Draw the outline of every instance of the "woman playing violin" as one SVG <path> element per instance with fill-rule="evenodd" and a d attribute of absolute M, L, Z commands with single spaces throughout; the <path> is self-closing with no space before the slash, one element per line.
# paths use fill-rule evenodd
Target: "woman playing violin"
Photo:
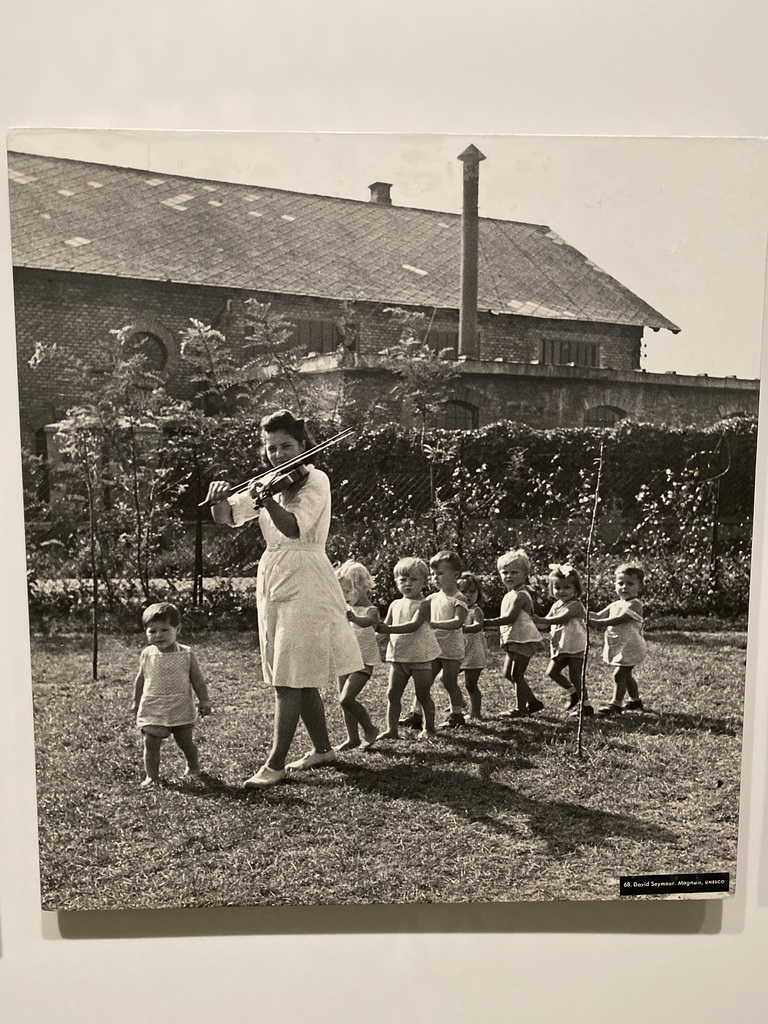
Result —
<path fill-rule="evenodd" d="M 287 769 L 309 768 L 335 760 L 328 734 L 323 703 L 318 688 L 363 668 L 359 647 L 347 621 L 344 597 L 325 550 L 331 515 L 330 483 L 326 474 L 307 463 L 287 480 L 278 477 L 271 484 L 258 481 L 236 494 L 225 481 L 213 481 L 207 495 L 215 522 L 238 527 L 257 517 L 268 548 L 258 563 L 257 600 L 260 651 L 264 680 L 275 688 L 274 742 L 264 765 L 244 784 L 249 787 L 271 786 L 283 780 Z M 296 419 L 288 410 L 281 410 L 263 419 L 260 424 L 266 458 L 275 469 L 300 455 L 311 445 L 302 419 Z M 286 766 L 286 757 L 301 718 L 314 746 L 304 757 Z"/>

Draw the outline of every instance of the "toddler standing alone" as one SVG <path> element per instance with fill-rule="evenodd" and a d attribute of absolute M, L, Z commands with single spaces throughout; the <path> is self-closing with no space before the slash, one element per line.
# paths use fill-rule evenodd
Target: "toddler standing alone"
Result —
<path fill-rule="evenodd" d="M 196 696 L 200 715 L 205 716 L 212 712 L 208 691 L 196 658 L 190 647 L 177 643 L 177 634 L 180 624 L 180 613 L 173 604 L 163 602 L 151 605 L 143 613 L 142 620 L 148 645 L 142 651 L 134 688 L 133 712 L 136 716 L 136 724 L 143 734 L 145 778 L 141 784 L 141 788 L 149 788 L 159 783 L 160 755 L 163 740 L 172 735 L 187 761 L 186 777 L 195 777 L 200 774 L 198 748 L 194 741 L 194 727 L 197 717 L 195 702 Z"/>

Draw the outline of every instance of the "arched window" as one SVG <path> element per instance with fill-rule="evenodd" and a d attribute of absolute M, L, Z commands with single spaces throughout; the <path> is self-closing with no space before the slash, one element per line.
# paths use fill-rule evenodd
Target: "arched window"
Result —
<path fill-rule="evenodd" d="M 477 407 L 467 402 L 455 400 L 450 400 L 443 403 L 436 426 L 450 430 L 464 430 L 477 428 L 479 421 L 479 411 Z"/>
<path fill-rule="evenodd" d="M 156 335 L 148 331 L 138 330 L 130 334 L 123 343 L 123 355 L 128 358 L 138 355 L 143 357 L 145 369 L 157 371 L 165 369 L 168 357 L 168 351 L 163 341 Z"/>
<path fill-rule="evenodd" d="M 585 410 L 584 425 L 594 427 L 612 427 L 621 420 L 627 417 L 627 412 L 617 407 L 602 405 Z"/>

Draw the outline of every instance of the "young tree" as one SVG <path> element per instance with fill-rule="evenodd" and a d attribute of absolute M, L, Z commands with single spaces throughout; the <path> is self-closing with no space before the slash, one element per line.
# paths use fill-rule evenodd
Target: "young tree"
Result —
<path fill-rule="evenodd" d="M 130 331 L 126 328 L 111 332 L 110 340 L 95 350 L 88 361 L 60 349 L 54 344 L 39 344 L 31 362 L 34 368 L 48 361 L 56 366 L 81 399 L 58 425 L 56 440 L 65 469 L 67 500 L 81 506 L 80 528 L 72 532 L 83 540 L 82 523 L 90 522 L 88 548 L 93 552 L 109 596 L 114 579 L 126 576 L 138 580 L 144 599 L 149 599 L 151 569 L 167 520 L 167 492 L 173 469 L 164 457 L 163 432 L 167 421 L 186 413 L 188 404 L 170 398 L 164 389 L 162 375 L 148 367 L 142 351 L 132 351 L 128 343 Z M 59 510 L 54 479 L 52 498 L 56 514 Z"/>

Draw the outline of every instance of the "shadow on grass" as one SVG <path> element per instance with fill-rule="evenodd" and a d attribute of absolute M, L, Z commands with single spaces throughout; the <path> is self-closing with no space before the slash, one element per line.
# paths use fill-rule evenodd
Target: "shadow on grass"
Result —
<path fill-rule="evenodd" d="M 682 731 L 701 731 L 716 735 L 735 737 L 740 735 L 743 719 L 738 715 L 719 717 L 697 713 L 658 711 L 647 707 L 643 712 L 629 712 L 613 717 L 593 716 L 584 720 L 584 734 L 588 743 L 589 734 L 598 731 L 606 737 L 627 733 L 641 733 L 647 735 L 667 735 Z M 535 739 L 546 742 L 549 737 L 560 739 L 571 730 L 575 736 L 577 722 L 575 718 L 553 719 L 547 715 L 515 720 L 514 724 L 507 724 L 502 720 L 492 720 L 481 727 L 483 732 L 507 741 L 514 735 L 526 737 L 529 743 Z M 468 734 L 456 730 L 449 738 L 454 741 Z"/>
<path fill-rule="evenodd" d="M 496 769 L 512 767 L 507 759 L 485 760 L 480 766 L 480 777 L 474 778 L 465 773 L 446 771 L 429 762 L 417 764 L 407 762 L 379 769 L 342 762 L 336 767 L 359 790 L 387 798 L 441 804 L 466 821 L 483 824 L 498 834 L 518 837 L 529 829 L 546 843 L 549 852 L 558 856 L 572 854 L 585 845 L 601 846 L 613 836 L 640 842 L 673 843 L 680 837 L 671 830 L 627 815 L 599 810 L 564 801 L 547 801 L 533 800 L 505 784 L 493 782 L 491 776 Z M 507 821 L 501 815 L 524 816 L 524 824 Z"/>
<path fill-rule="evenodd" d="M 255 804 L 277 796 L 277 801 L 281 806 L 306 807 L 308 802 L 294 788 L 298 780 L 289 775 L 284 782 L 276 786 L 246 789 L 242 784 L 234 785 L 215 775 L 208 773 L 201 773 L 200 781 L 193 783 L 182 781 L 169 781 L 164 784 L 163 789 L 182 793 L 186 796 L 199 798 L 204 800 L 223 799 L 236 803 Z"/>
<path fill-rule="evenodd" d="M 701 731 L 716 735 L 735 737 L 740 736 L 742 723 L 740 716 L 729 716 L 725 718 L 718 718 L 702 714 L 679 712 L 657 712 L 652 709 L 647 709 L 641 713 L 624 714 L 610 718 L 595 717 L 594 722 L 606 736 L 618 733 L 641 733 L 647 735 L 666 735 L 684 731 Z"/>
<path fill-rule="evenodd" d="M 452 733 L 449 737 L 441 733 L 435 742 L 404 743 L 398 742 L 394 745 L 377 744 L 374 750 L 376 754 L 397 762 L 404 758 L 412 759 L 415 755 L 421 764 L 434 764 L 442 762 L 453 764 L 457 756 L 457 745 L 464 748 L 465 760 L 479 763 L 486 759 L 483 755 L 489 754 L 510 767 L 517 769 L 535 768 L 535 763 L 526 757 L 519 743 L 501 743 Z M 337 766 L 343 768 L 346 764 L 363 765 L 360 761 L 340 761 Z M 532 746 L 527 740 L 524 746 Z"/>

